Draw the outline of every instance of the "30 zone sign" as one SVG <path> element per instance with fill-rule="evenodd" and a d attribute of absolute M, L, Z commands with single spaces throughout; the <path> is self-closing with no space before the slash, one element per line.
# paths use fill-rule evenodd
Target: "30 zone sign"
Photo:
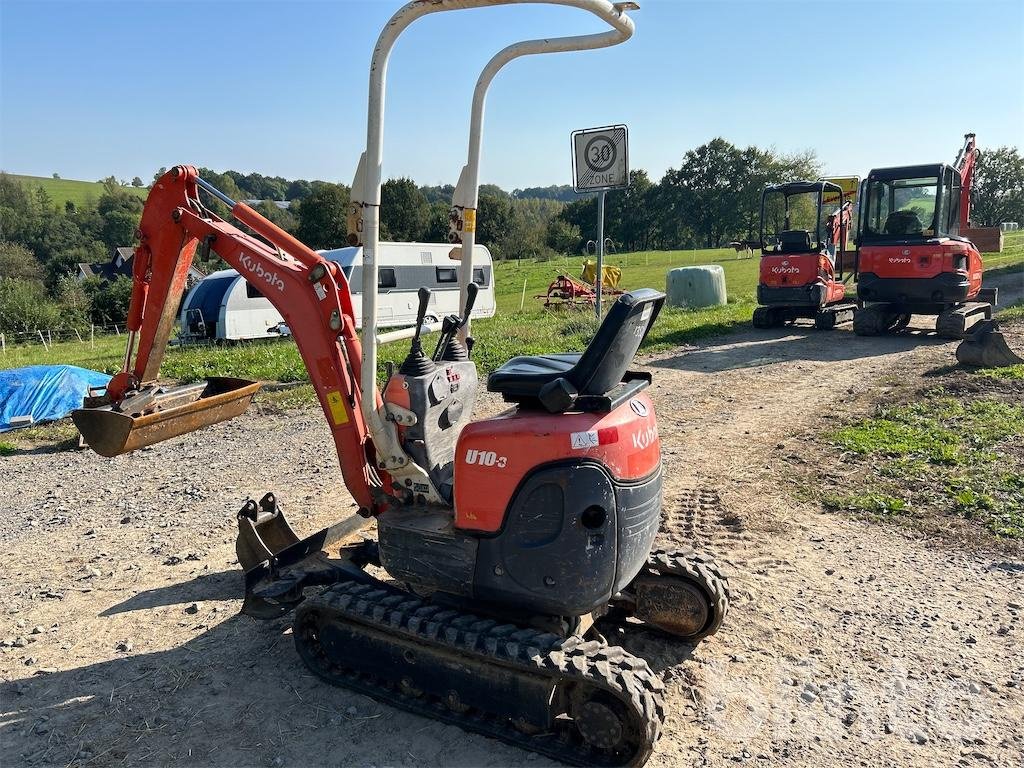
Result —
<path fill-rule="evenodd" d="M 629 178 L 627 129 L 625 125 L 618 125 L 574 131 L 571 135 L 573 150 L 573 171 L 574 187 L 577 192 L 614 189 L 628 186 Z"/>

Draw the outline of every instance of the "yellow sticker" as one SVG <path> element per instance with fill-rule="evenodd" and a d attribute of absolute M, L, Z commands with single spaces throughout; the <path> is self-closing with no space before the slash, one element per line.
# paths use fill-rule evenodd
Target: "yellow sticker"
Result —
<path fill-rule="evenodd" d="M 342 395 L 337 391 L 331 391 L 327 393 L 327 400 L 331 415 L 335 425 L 342 425 L 348 423 L 349 419 L 348 413 Z"/>
<path fill-rule="evenodd" d="M 464 217 L 463 232 L 475 232 L 476 226 L 476 209 L 466 208 L 464 212 Z"/>

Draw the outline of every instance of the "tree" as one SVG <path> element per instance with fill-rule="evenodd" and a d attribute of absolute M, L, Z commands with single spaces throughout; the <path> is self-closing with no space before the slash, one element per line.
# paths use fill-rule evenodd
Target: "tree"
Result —
<path fill-rule="evenodd" d="M 55 179 L 59 179 L 61 178 L 59 174 L 55 172 L 52 174 L 52 178 Z"/>
<path fill-rule="evenodd" d="M 139 188 L 144 186 L 143 182 L 139 176 L 135 176 L 132 180 L 131 185 L 134 187 Z"/>
<path fill-rule="evenodd" d="M 92 321 L 98 324 L 123 323 L 126 319 L 132 291 L 132 279 L 119 275 L 112 281 L 105 281 L 97 277 L 91 277 L 82 282 L 83 289 L 89 300 Z"/>
<path fill-rule="evenodd" d="M 299 204 L 296 236 L 304 243 L 312 248 L 336 248 L 347 244 L 347 230 L 346 219 L 350 196 L 348 187 L 323 182 L 312 185 L 312 192 Z"/>
<path fill-rule="evenodd" d="M 112 250 L 119 247 L 132 245 L 135 239 L 135 233 L 139 223 L 139 215 L 122 210 L 114 210 L 107 214 L 104 219 L 101 240 Z"/>
<path fill-rule="evenodd" d="M 482 192 L 479 196 L 477 214 L 476 242 L 488 246 L 499 242 L 508 237 L 512 230 L 514 222 L 513 211 L 510 198 L 505 194 L 498 195 L 490 192 Z"/>
<path fill-rule="evenodd" d="M 566 254 L 577 252 L 580 246 L 581 238 L 579 227 L 569 223 L 559 218 L 553 218 L 548 223 L 545 233 L 545 244 L 559 253 Z"/>
<path fill-rule="evenodd" d="M 6 241 L 0 241 L 0 275 L 9 278 L 39 283 L 43 283 L 44 273 L 42 264 L 38 261 L 30 250 L 21 245 Z"/>
<path fill-rule="evenodd" d="M 971 226 L 995 226 L 1003 222 L 1014 221 L 1024 223 L 1024 159 L 1016 147 L 1003 146 L 996 149 L 982 152 L 977 164 L 971 196 L 972 203 Z"/>
<path fill-rule="evenodd" d="M 40 283 L 0 276 L 0 331 L 7 333 L 33 331 L 37 329 L 51 329 L 59 327 L 61 323 L 59 307 L 47 297 L 44 287 Z"/>
<path fill-rule="evenodd" d="M 398 179 L 390 179 L 381 186 L 381 218 L 382 230 L 386 231 L 388 239 L 395 241 L 405 241 L 414 242 L 423 240 L 427 230 L 429 209 L 425 196 L 411 179 L 403 177 Z"/>
<path fill-rule="evenodd" d="M 288 186 L 285 193 L 285 199 L 292 201 L 295 200 L 303 200 L 311 194 L 312 190 L 312 186 L 309 181 L 299 179 L 291 182 Z"/>
<path fill-rule="evenodd" d="M 154 182 L 158 181 L 168 170 L 166 167 L 161 167 L 154 173 L 153 180 Z"/>
<path fill-rule="evenodd" d="M 443 243 L 448 242 L 450 204 L 439 200 L 430 204 L 428 216 L 427 227 L 424 236 L 425 242 L 438 243 Z"/>

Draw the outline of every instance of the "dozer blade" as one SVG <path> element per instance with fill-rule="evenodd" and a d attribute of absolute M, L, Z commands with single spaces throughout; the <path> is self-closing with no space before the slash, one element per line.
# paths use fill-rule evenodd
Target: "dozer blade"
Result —
<path fill-rule="evenodd" d="M 213 377 L 206 382 L 178 387 L 152 387 L 125 399 L 121 404 L 77 409 L 72 412 L 72 419 L 87 444 L 97 453 L 106 457 L 113 457 L 178 436 L 239 415 L 245 411 L 260 387 L 260 383 L 237 378 Z"/>
<path fill-rule="evenodd" d="M 970 366 L 984 368 L 1002 367 L 1020 364 L 1024 364 L 1024 360 L 1010 349 L 1003 335 L 998 329 L 998 323 L 993 320 L 985 320 L 978 324 L 965 340 L 960 343 L 956 350 L 956 357 L 959 363 Z"/>

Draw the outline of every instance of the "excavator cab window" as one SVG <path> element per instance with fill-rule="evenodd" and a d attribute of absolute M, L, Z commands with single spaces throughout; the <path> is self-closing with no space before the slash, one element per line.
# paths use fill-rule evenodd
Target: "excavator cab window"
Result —
<path fill-rule="evenodd" d="M 863 218 L 863 233 L 868 240 L 873 237 L 890 238 L 921 237 L 935 237 L 937 224 L 944 229 L 944 214 L 939 201 L 945 196 L 941 190 L 938 177 L 911 177 L 909 178 L 871 179 L 867 185 L 867 196 Z"/>
<path fill-rule="evenodd" d="M 821 231 L 819 193 L 816 189 L 794 192 L 783 189 L 765 190 L 762 203 L 762 239 L 763 249 L 768 253 L 793 254 L 813 252 L 821 248 Z"/>

